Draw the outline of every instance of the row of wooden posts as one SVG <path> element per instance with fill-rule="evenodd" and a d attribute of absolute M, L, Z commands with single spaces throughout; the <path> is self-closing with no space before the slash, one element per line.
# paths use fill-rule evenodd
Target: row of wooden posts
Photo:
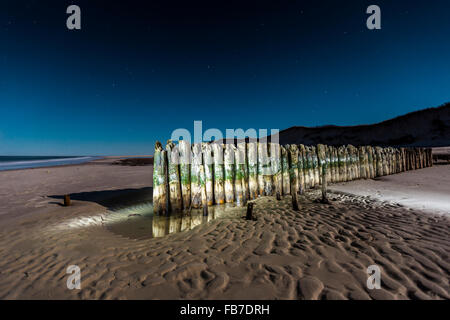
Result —
<path fill-rule="evenodd" d="M 241 142 L 236 144 L 205 143 L 191 144 L 181 140 L 177 145 L 169 140 L 165 150 L 158 141 L 155 146 L 153 182 L 153 204 L 155 214 L 163 214 L 196 208 L 202 208 L 215 204 L 234 203 L 239 206 L 243 206 L 249 200 L 255 199 L 259 196 L 274 196 L 293 195 L 293 201 L 307 189 L 321 185 L 326 197 L 326 183 L 344 182 L 359 179 L 367 179 L 432 166 L 432 156 L 430 148 L 404 148 L 361 146 L 357 147 L 350 145 L 337 147 L 320 144 L 313 146 L 291 144 L 285 145 L 268 142 Z"/>

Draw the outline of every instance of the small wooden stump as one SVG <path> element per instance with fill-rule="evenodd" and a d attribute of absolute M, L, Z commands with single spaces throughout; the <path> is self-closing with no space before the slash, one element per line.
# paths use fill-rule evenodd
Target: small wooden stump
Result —
<path fill-rule="evenodd" d="M 297 165 L 296 160 L 298 156 L 298 151 L 296 146 L 294 144 L 294 146 L 290 148 L 288 155 L 289 170 L 290 178 L 290 192 L 292 199 L 292 206 L 294 211 L 299 211 L 299 207 L 297 191 L 297 172 L 295 171 L 296 167 L 295 166 Z"/>
<path fill-rule="evenodd" d="M 322 167 L 322 197 L 321 202 L 324 203 L 328 204 L 330 203 L 327 196 L 327 185 L 326 172 L 327 172 L 326 168 L 326 164 L 325 163 Z"/>
<path fill-rule="evenodd" d="M 64 195 L 64 206 L 70 206 L 71 204 L 71 202 L 70 195 Z"/>
<path fill-rule="evenodd" d="M 276 198 L 279 202 L 281 200 L 281 196 L 279 191 L 278 190 L 276 194 Z"/>
<path fill-rule="evenodd" d="M 299 207 L 298 196 L 297 192 L 293 192 L 292 197 L 292 206 L 294 211 L 298 211 L 300 210 Z"/>
<path fill-rule="evenodd" d="M 252 202 L 248 202 L 247 207 L 246 220 L 253 220 L 253 207 L 254 203 Z"/>

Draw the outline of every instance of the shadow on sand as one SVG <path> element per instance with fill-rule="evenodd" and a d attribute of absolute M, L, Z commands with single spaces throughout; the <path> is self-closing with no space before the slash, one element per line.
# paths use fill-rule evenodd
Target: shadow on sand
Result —
<path fill-rule="evenodd" d="M 144 187 L 146 188 L 134 189 L 107 190 L 75 193 L 70 194 L 71 201 L 72 200 L 95 202 L 109 209 L 114 209 L 134 205 L 139 205 L 139 204 L 152 202 L 152 187 Z M 62 206 L 63 204 L 64 195 L 50 195 L 49 198 L 60 200 L 57 202 L 49 202 L 52 204 L 57 204 Z"/>

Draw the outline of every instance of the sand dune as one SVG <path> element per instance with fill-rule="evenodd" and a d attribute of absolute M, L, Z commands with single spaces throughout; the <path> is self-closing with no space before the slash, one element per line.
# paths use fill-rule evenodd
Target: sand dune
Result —
<path fill-rule="evenodd" d="M 448 103 L 436 108 L 430 108 L 410 113 L 375 124 L 352 126 L 334 126 L 334 125 L 315 127 L 305 127 L 299 126 L 293 127 L 280 131 L 279 136 L 279 142 L 283 144 L 301 143 L 306 144 L 316 144 L 321 143 L 331 145 L 339 145 L 350 144 L 354 145 L 407 146 L 434 147 L 447 146 L 450 140 L 450 103 Z"/>
<path fill-rule="evenodd" d="M 47 176 L 46 169 L 26 170 L 0 173 L 1 230 L 0 235 L 0 298 L 7 299 L 449 299 L 450 249 L 450 219 L 445 215 L 426 214 L 417 210 L 363 196 L 340 194 L 330 194 L 331 206 L 313 202 L 320 196 L 318 191 L 310 191 L 301 201 L 301 212 L 292 211 L 289 196 L 278 201 L 271 197 L 258 199 L 255 205 L 256 221 L 247 221 L 241 218 L 221 218 L 196 227 L 191 230 L 158 238 L 137 240 L 119 236 L 103 226 L 110 205 L 134 197 L 139 201 L 144 198 L 142 191 L 150 186 L 151 169 L 147 167 L 125 167 L 96 164 L 52 169 L 59 177 Z M 382 269 L 380 290 L 367 290 L 367 266 L 377 264 Z M 68 290 L 66 268 L 75 264 L 81 268 L 81 290 Z M 79 194 L 72 207 L 62 207 L 54 203 L 61 201 L 47 196 L 75 191 Z M 5 186 L 6 182 L 15 193 L 18 202 L 8 202 L 13 199 Z M 113 193 L 101 193 L 105 186 L 109 187 Z M 119 190 L 128 190 L 125 194 Z"/>

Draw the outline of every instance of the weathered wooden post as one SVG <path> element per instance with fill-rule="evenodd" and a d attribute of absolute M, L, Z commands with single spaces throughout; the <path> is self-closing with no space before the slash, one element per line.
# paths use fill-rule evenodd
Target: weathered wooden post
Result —
<path fill-rule="evenodd" d="M 64 206 L 70 206 L 71 204 L 71 202 L 70 195 L 64 195 Z"/>
<path fill-rule="evenodd" d="M 415 152 L 413 148 L 410 148 L 410 156 L 411 166 L 411 170 L 415 170 Z"/>
<path fill-rule="evenodd" d="M 395 155 L 394 150 L 391 146 L 389 149 L 390 153 L 389 161 L 391 169 L 391 174 L 395 174 Z"/>
<path fill-rule="evenodd" d="M 340 182 L 339 169 L 338 151 L 336 147 L 333 147 L 333 156 L 334 166 L 335 178 L 335 182 Z"/>
<path fill-rule="evenodd" d="M 404 171 L 408 171 L 410 170 L 409 163 L 409 152 L 408 148 L 404 148 Z"/>
<path fill-rule="evenodd" d="M 224 163 L 224 150 L 223 144 L 217 142 L 213 142 L 212 145 L 214 161 L 214 196 L 216 204 L 225 204 L 225 197 L 224 182 L 225 178 Z"/>
<path fill-rule="evenodd" d="M 327 146 L 327 153 L 330 163 L 329 161 L 329 166 L 331 181 L 331 183 L 335 183 L 336 182 L 335 165 L 335 161 L 333 151 L 333 147 L 331 146 Z"/>
<path fill-rule="evenodd" d="M 258 195 L 259 190 L 258 189 L 258 151 L 257 142 L 249 142 L 247 146 L 248 150 L 248 161 L 249 183 L 249 198 L 252 199 L 256 199 Z"/>
<path fill-rule="evenodd" d="M 299 191 L 301 195 L 305 189 L 306 185 L 305 180 L 304 170 L 305 166 L 305 162 L 304 157 L 301 146 L 303 145 L 299 145 L 297 146 L 298 152 L 297 171 L 298 183 L 298 193 Z"/>
<path fill-rule="evenodd" d="M 234 189 L 235 167 L 235 154 L 234 156 L 235 148 L 233 144 L 227 143 L 225 146 L 225 153 L 224 158 L 225 166 L 224 164 L 225 170 L 225 199 L 226 203 L 233 203 L 235 199 L 234 198 Z"/>
<path fill-rule="evenodd" d="M 253 209 L 254 203 L 252 202 L 248 202 L 247 205 L 246 220 L 253 220 Z"/>
<path fill-rule="evenodd" d="M 382 154 L 383 168 L 383 175 L 389 175 L 389 168 L 387 160 L 387 148 L 383 148 Z"/>
<path fill-rule="evenodd" d="M 272 142 L 268 145 L 270 145 L 270 156 L 271 170 L 273 177 L 273 184 L 275 195 L 278 193 L 281 197 L 282 191 L 282 171 L 281 156 L 281 152 L 280 145 L 277 143 L 272 143 Z"/>
<path fill-rule="evenodd" d="M 405 148 L 399 148 L 398 151 L 398 155 L 400 163 L 399 169 L 401 173 L 402 172 L 405 171 L 404 165 L 405 163 L 404 164 L 404 159 L 403 155 L 404 155 L 403 149 Z"/>
<path fill-rule="evenodd" d="M 162 214 L 166 212 L 166 198 L 165 185 L 166 179 L 165 172 L 166 166 L 165 159 L 165 155 L 161 144 L 158 140 L 155 144 L 154 161 L 153 184 L 153 205 L 155 214 Z"/>
<path fill-rule="evenodd" d="M 268 196 L 272 195 L 273 191 L 272 178 L 272 173 L 270 160 L 268 152 L 267 143 L 266 138 L 259 140 L 258 147 L 258 173 L 259 191 L 261 196 L 265 195 Z"/>
<path fill-rule="evenodd" d="M 383 168 L 381 160 L 381 148 L 377 146 L 377 147 L 374 148 L 375 166 L 375 176 L 379 177 L 382 176 Z"/>
<path fill-rule="evenodd" d="M 169 193 L 170 203 L 170 209 L 175 212 L 178 212 L 182 210 L 182 197 L 180 179 L 179 165 L 180 161 L 179 148 L 169 139 L 166 146 L 168 169 L 168 175 Z"/>
<path fill-rule="evenodd" d="M 299 158 L 301 155 L 303 162 L 303 171 L 302 169 L 304 186 L 305 189 L 310 188 L 311 184 L 309 173 L 309 164 L 308 160 L 305 146 L 302 144 L 300 144 L 299 147 Z"/>
<path fill-rule="evenodd" d="M 425 148 L 423 150 L 423 164 L 424 168 L 428 167 L 428 150 L 429 149 Z"/>
<path fill-rule="evenodd" d="M 202 143 L 203 160 L 205 180 L 206 194 L 207 201 L 207 205 L 213 205 L 214 201 L 214 197 L 213 178 L 214 173 L 213 162 L 214 164 L 213 158 L 212 147 L 210 143 Z"/>
<path fill-rule="evenodd" d="M 242 153 L 244 158 L 243 159 L 243 170 L 244 170 L 243 187 L 244 201 L 246 201 L 250 199 L 249 178 L 248 156 L 248 150 L 247 145 L 248 145 L 245 141 L 243 142 L 239 142 L 238 144 L 238 148 Z"/>
<path fill-rule="evenodd" d="M 416 148 L 416 155 L 417 159 L 416 160 L 417 162 L 416 167 L 417 169 L 421 169 L 421 148 L 417 147 L 419 148 Z"/>
<path fill-rule="evenodd" d="M 280 146 L 281 150 L 282 175 L 283 191 L 283 195 L 291 194 L 290 193 L 290 188 L 289 169 L 289 165 L 287 152 L 289 152 L 285 149 L 289 147 L 290 146 L 283 147 L 285 146 Z"/>
<path fill-rule="evenodd" d="M 412 168 L 411 167 L 411 156 L 410 149 L 408 148 L 405 149 L 406 153 L 406 161 L 407 169 L 409 172 Z"/>
<path fill-rule="evenodd" d="M 355 180 L 359 178 L 358 166 L 357 162 L 358 158 L 358 151 L 355 146 L 351 145 L 350 146 L 351 153 L 352 169 L 352 176 L 353 180 Z M 328 172 L 328 167 L 327 170 Z"/>
<path fill-rule="evenodd" d="M 317 160 L 317 170 L 319 174 L 318 179 L 318 185 L 321 185 L 322 181 L 322 164 L 321 157 L 323 156 L 318 153 L 320 152 L 318 146 L 314 146 L 313 152 L 314 150 L 313 159 L 316 158 Z"/>
<path fill-rule="evenodd" d="M 371 146 L 372 156 L 372 163 L 373 177 L 374 179 L 377 175 L 377 161 L 376 148 L 375 146 Z"/>
<path fill-rule="evenodd" d="M 403 171 L 407 171 L 409 170 L 408 167 L 408 152 L 407 148 L 402 148 L 403 156 L 402 154 L 403 158 Z"/>
<path fill-rule="evenodd" d="M 201 200 L 203 212 L 203 216 L 208 216 L 208 199 L 206 183 L 207 182 L 206 173 L 206 165 L 205 156 L 202 152 L 201 157 L 200 174 L 200 178 L 201 196 Z"/>
<path fill-rule="evenodd" d="M 352 159 L 353 175 L 353 179 L 359 179 L 360 177 L 359 158 L 359 154 L 358 149 L 357 147 L 352 145 Z M 327 170 L 328 172 L 330 169 L 328 165 Z"/>
<path fill-rule="evenodd" d="M 314 164 L 312 156 L 312 150 L 311 146 L 305 146 L 307 158 L 308 164 L 308 171 L 310 183 L 310 188 L 314 188 L 316 185 L 315 177 Z"/>
<path fill-rule="evenodd" d="M 297 165 L 298 153 L 298 149 L 296 145 L 292 144 L 289 148 L 288 157 L 289 165 L 290 171 L 289 169 L 290 177 L 290 194 L 291 192 L 293 210 L 298 211 L 299 209 L 298 197 L 297 190 L 297 171 L 296 169 Z"/>
<path fill-rule="evenodd" d="M 326 159 L 325 146 L 321 144 L 317 144 L 317 152 L 320 164 L 320 166 L 322 170 L 321 179 L 322 179 L 321 183 L 322 197 L 322 201 L 323 203 L 327 203 L 329 202 L 327 196 L 327 164 L 328 166 Z"/>
<path fill-rule="evenodd" d="M 165 164 L 164 169 L 164 173 L 165 179 L 164 183 L 165 201 L 165 210 L 164 214 L 169 215 L 172 210 L 170 202 L 170 192 L 169 175 L 169 171 L 168 158 L 167 151 L 162 151 L 162 156 L 163 154 Z"/>
<path fill-rule="evenodd" d="M 365 167 L 364 162 L 365 158 L 364 151 L 364 146 L 359 146 L 358 149 L 359 156 L 360 170 L 360 177 L 363 179 L 367 179 Z"/>
<path fill-rule="evenodd" d="M 326 145 L 324 145 L 324 150 L 325 158 L 327 169 L 327 174 L 326 178 L 328 183 L 331 183 L 332 181 L 332 174 L 331 158 L 328 150 L 328 146 Z"/>
<path fill-rule="evenodd" d="M 421 168 L 425 168 L 425 158 L 424 154 L 425 154 L 424 150 L 425 150 L 424 148 L 420 148 L 420 156 L 421 164 Z"/>
<path fill-rule="evenodd" d="M 236 148 L 235 151 L 235 178 L 234 182 L 235 190 L 235 196 L 236 202 L 238 206 L 241 206 L 245 204 L 244 193 L 245 176 L 244 161 L 244 153 L 245 149 L 243 150 Z"/>
<path fill-rule="evenodd" d="M 419 169 L 419 161 L 418 148 L 416 148 L 418 147 L 414 148 L 414 168 L 415 170 Z"/>
<path fill-rule="evenodd" d="M 353 154 L 353 146 L 349 144 L 348 146 L 347 144 L 347 154 L 348 164 L 349 174 L 348 172 L 349 180 L 351 181 L 355 179 L 354 175 L 354 171 Z"/>
<path fill-rule="evenodd" d="M 394 168 L 396 174 L 400 171 L 399 168 L 400 164 L 398 154 L 398 150 L 397 148 L 393 148 L 393 157 L 395 165 Z"/>
<path fill-rule="evenodd" d="M 347 177 L 346 181 L 351 181 L 353 180 L 352 173 L 351 161 L 349 149 L 350 149 L 348 144 L 344 149 L 345 153 L 346 169 L 346 177 Z"/>
<path fill-rule="evenodd" d="M 370 161 L 369 154 L 370 146 L 364 146 L 364 159 L 365 177 L 366 179 L 370 179 L 371 178 Z"/>
<path fill-rule="evenodd" d="M 369 178 L 373 179 L 376 175 L 376 167 L 374 167 L 374 154 L 372 146 L 368 146 L 367 150 L 368 154 L 368 158 L 369 174 Z"/>
<path fill-rule="evenodd" d="M 425 150 L 424 148 L 420 148 L 421 162 L 421 168 L 425 168 Z"/>
<path fill-rule="evenodd" d="M 342 146 L 339 146 L 337 149 L 338 158 L 339 178 L 339 182 L 343 182 L 345 178 L 344 176 L 345 168 L 344 161 L 343 150 Z"/>
<path fill-rule="evenodd" d="M 191 178 L 191 204 L 192 208 L 197 209 L 202 206 L 202 196 L 201 175 L 201 167 L 203 166 L 202 159 L 202 151 L 200 143 L 196 143 L 192 145 Z"/>
<path fill-rule="evenodd" d="M 191 202 L 191 179 L 190 175 L 191 159 L 191 146 L 189 142 L 184 140 L 180 140 L 178 144 L 180 155 L 180 171 L 181 191 L 183 208 L 186 209 L 190 208 Z"/>
<path fill-rule="evenodd" d="M 428 166 L 431 167 L 433 166 L 432 148 L 428 148 Z"/>
<path fill-rule="evenodd" d="M 319 163 L 317 154 L 315 146 L 311 146 L 311 152 L 313 164 L 313 168 L 314 176 L 315 186 L 318 186 L 320 183 L 320 178 Z"/>

